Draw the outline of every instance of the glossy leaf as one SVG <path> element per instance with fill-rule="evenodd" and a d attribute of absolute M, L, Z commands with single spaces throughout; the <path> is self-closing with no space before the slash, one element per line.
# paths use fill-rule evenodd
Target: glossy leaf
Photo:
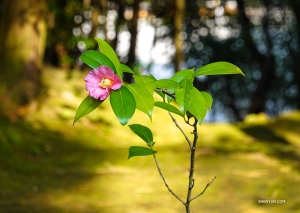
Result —
<path fill-rule="evenodd" d="M 138 124 L 131 124 L 133 125 L 129 125 L 129 128 L 137 135 L 148 144 L 152 144 L 153 142 L 153 135 L 151 131 L 148 127 Z"/>
<path fill-rule="evenodd" d="M 125 72 L 135 75 L 135 74 L 132 69 L 124 64 L 121 64 L 121 68 L 122 72 Z"/>
<path fill-rule="evenodd" d="M 185 90 L 190 91 L 193 87 L 193 82 L 191 80 L 187 79 L 184 79 L 179 82 L 179 87 L 181 88 L 185 88 Z"/>
<path fill-rule="evenodd" d="M 120 78 L 124 77 L 121 69 L 121 65 L 119 60 L 115 52 L 109 44 L 105 41 L 101 39 L 97 38 L 94 39 L 98 42 L 98 44 L 99 48 L 101 53 L 102 53 L 108 57 L 112 62 L 114 65 L 116 69 L 116 71 Z"/>
<path fill-rule="evenodd" d="M 194 76 L 209 75 L 214 75 L 231 74 L 240 74 L 244 75 L 244 73 L 236 66 L 230 63 L 226 62 L 216 62 L 204 66 L 200 68 L 195 71 Z"/>
<path fill-rule="evenodd" d="M 156 86 L 157 88 L 166 89 L 173 89 L 178 87 L 178 83 L 176 81 L 169 79 L 161 79 L 156 81 Z"/>
<path fill-rule="evenodd" d="M 134 97 L 135 99 L 137 109 L 138 109 L 148 115 L 151 120 L 152 118 L 152 113 L 154 105 L 154 99 L 151 93 L 143 86 L 135 84 L 128 84 L 126 87 L 128 88 Z"/>
<path fill-rule="evenodd" d="M 179 106 L 179 107 L 183 114 L 185 114 L 191 102 L 191 96 L 190 92 L 193 88 L 193 84 L 192 84 L 191 80 L 185 79 L 183 79 L 179 84 L 180 87 L 176 89 L 175 93 L 176 101 Z"/>
<path fill-rule="evenodd" d="M 191 91 L 191 101 L 189 106 L 188 107 L 188 111 L 195 116 L 199 123 L 201 124 L 203 120 L 205 117 L 207 109 L 206 102 L 203 96 L 200 91 L 199 91 L 195 88 L 194 87 Z"/>
<path fill-rule="evenodd" d="M 97 108 L 103 101 L 101 100 L 94 99 L 93 97 L 89 96 L 87 96 L 81 103 L 78 108 L 76 112 L 75 119 L 74 117 L 73 126 L 77 120 L 84 116 L 88 114 Z"/>
<path fill-rule="evenodd" d="M 178 115 L 183 116 L 182 112 L 179 109 L 172 105 L 168 103 L 162 102 L 156 102 L 153 104 L 157 107 L 159 107 L 163 109 Z"/>
<path fill-rule="evenodd" d="M 206 107 L 211 110 L 211 105 L 212 107 L 213 100 L 212 96 L 208 93 L 206 92 L 200 91 L 200 92 L 204 98 L 205 99 Z"/>
<path fill-rule="evenodd" d="M 111 68 L 117 74 L 115 66 L 112 62 L 107 56 L 100 52 L 93 50 L 89 50 L 85 52 L 79 58 L 86 64 L 92 68 L 95 69 L 102 65 L 103 66 L 107 66 Z"/>
<path fill-rule="evenodd" d="M 152 155 L 156 153 L 157 153 L 157 151 L 144 147 L 136 146 L 132 146 L 129 148 L 129 152 L 128 159 L 129 159 L 136 156 L 145 156 Z"/>
<path fill-rule="evenodd" d="M 113 110 L 120 123 L 123 125 L 126 125 L 133 115 L 135 111 L 136 106 L 135 99 L 131 92 L 126 87 L 122 85 L 119 90 L 112 90 L 110 96 L 110 103 Z"/>
<path fill-rule="evenodd" d="M 165 97 L 164 93 L 163 93 L 160 91 L 155 91 L 160 97 L 164 99 Z"/>
<path fill-rule="evenodd" d="M 166 97 L 167 102 L 170 103 L 175 100 L 174 99 L 174 98 L 168 95 Z M 175 96 L 175 90 L 177 89 L 173 88 L 175 89 L 170 89 L 166 90 L 171 94 L 174 94 Z"/>
<path fill-rule="evenodd" d="M 171 80 L 173 80 L 179 83 L 181 81 L 184 79 L 188 79 L 192 81 L 193 81 L 194 76 L 194 72 L 193 70 L 195 69 L 189 69 L 185 70 L 182 70 L 176 73 L 172 76 Z"/>
<path fill-rule="evenodd" d="M 156 81 L 157 81 L 151 74 L 150 76 L 144 75 L 135 75 L 134 78 L 136 84 L 144 86 L 152 95 L 154 91 L 156 86 Z"/>

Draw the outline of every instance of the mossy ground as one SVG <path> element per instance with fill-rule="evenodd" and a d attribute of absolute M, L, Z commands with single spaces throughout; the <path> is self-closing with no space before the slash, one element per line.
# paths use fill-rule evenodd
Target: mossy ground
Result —
<path fill-rule="evenodd" d="M 0 119 L 0 212 L 7 213 L 90 213 L 94 212 L 109 213 L 151 213 L 155 212 L 172 213 L 184 212 L 184 207 L 166 189 L 157 171 L 152 156 L 127 159 L 128 147 L 132 145 L 144 145 L 142 141 L 127 128 L 120 125 L 106 102 L 98 109 L 86 117 L 81 119 L 73 126 L 72 124 L 76 109 L 81 101 L 86 95 L 83 78 L 85 74 L 76 71 L 70 75 L 58 70 L 47 68 L 44 73 L 48 90 L 38 109 L 28 115 L 22 120 L 12 122 L 4 118 Z M 194 195 L 202 191 L 205 186 L 214 176 L 218 177 L 202 196 L 192 202 L 192 212 L 270 213 L 286 213 L 300 211 L 300 199 L 299 195 L 300 179 L 300 112 L 294 111 L 269 120 L 264 115 L 248 116 L 246 122 L 234 124 L 204 124 L 199 127 L 199 138 L 196 163 Z M 186 142 L 167 114 L 155 108 L 152 124 L 148 117 L 138 112 L 130 123 L 141 122 L 153 129 L 157 157 L 163 172 L 170 187 L 183 199 L 186 195 L 189 158 Z M 258 201 L 264 199 L 285 200 L 285 204 L 259 204 Z M 190 130 L 177 117 L 176 119 L 188 134 Z"/>

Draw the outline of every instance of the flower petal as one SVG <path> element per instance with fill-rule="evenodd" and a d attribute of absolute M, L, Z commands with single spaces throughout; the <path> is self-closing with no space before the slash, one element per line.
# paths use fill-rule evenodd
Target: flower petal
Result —
<path fill-rule="evenodd" d="M 103 91 L 102 89 L 102 93 L 100 97 L 100 100 L 102 100 L 106 99 L 109 95 L 110 93 L 108 89 L 104 89 Z"/>
<path fill-rule="evenodd" d="M 97 87 L 97 86 L 101 80 L 99 76 L 97 75 L 96 74 L 94 71 L 90 71 L 87 76 L 86 76 L 84 80 L 88 83 L 87 84 L 91 85 L 89 86 Z"/>
<path fill-rule="evenodd" d="M 113 86 L 112 84 L 111 89 L 115 90 L 119 89 L 122 85 L 122 82 L 120 78 L 116 75 L 114 75 L 113 82 Z"/>
<path fill-rule="evenodd" d="M 97 75 L 102 78 L 106 78 L 113 79 L 114 75 L 114 74 L 113 70 L 109 67 L 105 66 L 101 66 L 97 68 L 96 71 Z"/>

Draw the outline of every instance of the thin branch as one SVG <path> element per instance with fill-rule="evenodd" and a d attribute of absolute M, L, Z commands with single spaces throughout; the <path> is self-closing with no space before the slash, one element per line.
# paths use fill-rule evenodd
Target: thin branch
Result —
<path fill-rule="evenodd" d="M 175 99 L 175 94 L 173 93 L 171 93 L 164 89 L 156 88 L 155 91 L 158 91 L 164 93 L 164 94 L 169 96 L 174 99 Z"/>
<path fill-rule="evenodd" d="M 216 175 L 209 183 L 208 182 L 206 186 L 203 190 L 203 191 L 196 196 L 194 198 L 190 199 L 190 202 L 195 199 L 204 194 L 207 188 L 213 183 L 216 178 Z"/>
<path fill-rule="evenodd" d="M 166 187 L 173 196 L 177 199 L 184 205 L 186 205 L 184 201 L 178 196 L 174 193 L 168 185 L 164 177 L 158 164 L 158 162 L 156 158 L 155 154 L 153 154 L 156 165 L 160 175 Z"/>
<path fill-rule="evenodd" d="M 169 114 L 172 119 L 172 120 L 176 126 L 181 132 L 184 136 L 186 140 L 187 141 L 190 148 L 191 149 L 192 148 L 191 141 L 190 140 L 179 125 L 176 120 L 169 111 Z"/>
<path fill-rule="evenodd" d="M 191 150 L 190 159 L 189 177 L 188 190 L 186 200 L 186 205 L 185 205 L 187 213 L 190 213 L 190 208 L 191 196 L 192 190 L 194 186 L 194 176 L 193 178 L 194 172 L 195 154 L 198 137 L 197 126 L 197 120 L 194 116 L 195 120 L 195 122 L 193 126 L 194 128 L 193 132 L 192 132 L 194 136 L 193 142 Z"/>

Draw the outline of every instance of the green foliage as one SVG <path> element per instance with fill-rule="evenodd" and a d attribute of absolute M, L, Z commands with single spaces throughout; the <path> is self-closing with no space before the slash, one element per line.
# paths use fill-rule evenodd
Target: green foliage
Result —
<path fill-rule="evenodd" d="M 148 76 L 144 75 L 136 75 L 135 74 L 134 79 L 137 85 L 138 84 L 144 86 L 152 95 L 156 87 L 156 81 L 157 81 L 152 75 Z"/>
<path fill-rule="evenodd" d="M 75 119 L 74 117 L 73 126 L 77 120 L 93 111 L 100 105 L 103 101 L 95 99 L 90 96 L 87 96 L 81 103 L 78 108 L 76 112 Z"/>
<path fill-rule="evenodd" d="M 199 91 L 195 88 L 194 87 L 191 91 L 190 96 L 191 94 L 191 99 L 190 103 L 188 107 L 188 111 L 198 120 L 199 124 L 201 124 L 206 115 L 207 107 L 206 101 L 200 91 Z"/>
<path fill-rule="evenodd" d="M 121 64 L 115 52 L 107 42 L 98 38 L 95 38 L 95 39 L 98 43 L 98 44 L 100 51 L 101 52 L 105 55 L 111 60 L 114 65 L 116 69 L 116 71 L 120 78 L 124 77 L 123 76 L 122 70 L 121 68 Z"/>
<path fill-rule="evenodd" d="M 150 119 L 152 119 L 152 113 L 154 105 L 154 99 L 152 94 L 148 91 L 146 87 L 136 84 L 130 84 L 126 86 L 131 92 L 135 99 L 136 104 L 136 108 L 140 110 L 149 116 Z"/>
<path fill-rule="evenodd" d="M 174 74 L 171 79 L 174 81 L 178 82 L 178 83 L 183 80 L 186 79 L 193 81 L 194 77 L 194 72 L 193 70 L 195 69 L 189 69 L 185 70 L 182 70 Z"/>
<path fill-rule="evenodd" d="M 157 80 L 156 83 L 156 87 L 162 89 L 174 89 L 178 87 L 178 83 L 176 81 L 169 79 L 160 79 L 162 80 Z"/>
<path fill-rule="evenodd" d="M 183 116 L 183 114 L 179 109 L 172 105 L 168 103 L 164 102 L 155 102 L 154 104 L 155 106 L 163 109 L 169 112 L 171 112 L 181 116 Z"/>
<path fill-rule="evenodd" d="M 114 91 L 111 92 L 110 97 L 110 103 L 113 110 L 119 121 L 122 125 L 126 125 L 133 115 L 135 111 L 136 106 L 134 97 L 127 87 L 123 86 L 120 86 L 122 87 L 118 90 Z"/>
<path fill-rule="evenodd" d="M 129 148 L 129 152 L 128 159 L 130 159 L 131 157 L 140 156 L 145 156 L 152 155 L 156 153 L 156 151 L 145 147 L 136 146 L 132 146 Z"/>
<path fill-rule="evenodd" d="M 122 72 L 126 72 L 134 75 L 134 74 L 133 70 L 129 67 L 123 64 L 121 64 L 121 68 Z"/>
<path fill-rule="evenodd" d="M 79 58 L 86 64 L 92 68 L 95 69 L 102 65 L 103 66 L 107 66 L 111 68 L 117 75 L 117 72 L 115 66 L 112 62 L 107 56 L 100 52 L 93 50 L 89 50 L 85 52 Z"/>
<path fill-rule="evenodd" d="M 213 101 L 213 100 L 212 96 L 208 93 L 203 91 L 200 91 L 200 92 L 202 95 L 205 101 L 206 107 L 211 110 L 212 105 Z"/>
<path fill-rule="evenodd" d="M 187 79 L 183 79 L 180 83 L 180 87 L 177 88 L 175 92 L 175 95 L 177 103 L 179 106 L 179 107 L 183 114 L 185 114 L 191 102 L 191 98 L 190 91 L 193 87 L 192 83 L 191 81 Z"/>
<path fill-rule="evenodd" d="M 147 143 L 147 145 L 151 147 L 153 143 L 153 135 L 151 131 L 148 127 L 138 124 L 131 124 L 133 125 L 129 125 L 129 128 L 137 135 L 143 140 Z"/>
<path fill-rule="evenodd" d="M 240 74 L 244 75 L 244 73 L 236 66 L 230 63 L 226 62 L 216 62 L 204 66 L 200 68 L 195 71 L 194 76 L 210 75 L 214 75 L 231 74 Z"/>
<path fill-rule="evenodd" d="M 136 74 L 128 67 L 120 62 L 114 50 L 110 47 L 108 43 L 100 39 L 96 38 L 101 52 L 90 50 L 85 52 L 81 57 L 82 61 L 94 69 L 100 66 L 107 66 L 113 69 L 115 73 L 122 78 L 124 71 L 134 75 L 135 83 L 120 86 L 120 89 L 110 91 L 110 104 L 117 118 L 122 125 L 126 125 L 134 114 L 136 108 L 147 115 L 151 120 L 154 106 L 158 107 L 171 113 L 190 118 L 195 118 L 195 121 L 201 124 L 205 117 L 207 110 L 211 110 L 213 99 L 209 93 L 196 89 L 193 85 L 194 78 L 197 76 L 208 75 L 233 74 L 240 74 L 244 75 L 242 71 L 234 65 L 227 62 L 218 62 L 206 65 L 198 69 L 194 72 L 194 68 L 182 70 L 176 73 L 169 79 L 162 79 L 158 80 L 151 75 L 140 75 Z M 152 149 L 154 144 L 151 130 L 146 127 L 139 124 L 129 126 L 132 131 L 146 142 L 150 149 L 136 146 L 129 149 L 129 157 L 151 155 L 156 152 Z M 88 96 L 79 107 L 75 116 L 74 123 L 80 118 L 93 110 L 103 102 L 95 100 Z M 155 92 L 160 95 L 163 101 L 154 101 L 153 93 Z M 174 100 L 176 104 L 170 104 Z"/>

